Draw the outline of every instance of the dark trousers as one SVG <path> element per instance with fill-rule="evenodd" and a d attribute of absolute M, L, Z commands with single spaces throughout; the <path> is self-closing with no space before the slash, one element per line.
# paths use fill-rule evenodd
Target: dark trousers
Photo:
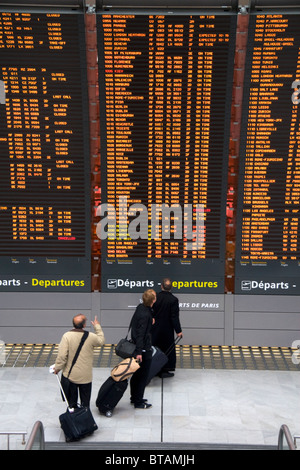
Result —
<path fill-rule="evenodd" d="M 176 353 L 175 346 L 170 352 L 169 350 L 168 357 L 168 362 L 164 367 L 165 370 L 175 370 L 176 366 Z M 174 343 L 173 341 L 169 347 L 171 346 L 172 347 Z M 168 348 L 165 349 L 168 350 Z"/>
<path fill-rule="evenodd" d="M 62 375 L 61 378 L 61 384 L 69 404 L 71 408 L 77 407 L 78 401 L 78 393 L 79 391 L 80 404 L 85 407 L 89 407 L 90 403 L 92 386 L 92 383 L 81 384 L 77 384 L 73 383 L 67 378 Z"/>
<path fill-rule="evenodd" d="M 142 353 L 142 362 L 140 363 L 140 367 L 133 375 L 130 381 L 131 401 L 136 404 L 142 404 L 144 393 L 145 388 L 147 384 L 147 381 L 152 359 L 152 350 Z"/>

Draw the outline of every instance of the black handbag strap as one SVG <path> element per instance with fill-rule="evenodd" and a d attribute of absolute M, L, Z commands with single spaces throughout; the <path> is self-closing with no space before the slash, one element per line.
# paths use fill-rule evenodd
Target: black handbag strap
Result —
<path fill-rule="evenodd" d="M 132 326 L 132 322 L 133 318 L 132 316 L 130 323 L 130 325 L 129 325 L 127 333 L 125 338 L 127 339 Z"/>
<path fill-rule="evenodd" d="M 83 335 L 80 342 L 77 350 L 73 359 L 71 367 L 68 374 L 68 378 L 70 376 L 72 369 L 75 364 L 80 353 L 82 347 L 84 343 L 87 338 L 89 333 L 88 331 L 84 331 Z"/>

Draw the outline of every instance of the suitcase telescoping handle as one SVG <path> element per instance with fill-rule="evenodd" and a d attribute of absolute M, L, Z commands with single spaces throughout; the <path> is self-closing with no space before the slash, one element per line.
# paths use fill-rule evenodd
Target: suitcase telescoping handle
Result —
<path fill-rule="evenodd" d="M 58 375 L 59 374 L 55 374 L 57 378 L 61 392 L 67 405 L 68 409 L 70 413 L 74 412 L 74 408 L 70 408 L 69 403 L 64 392 L 63 388 L 61 384 L 61 381 Z"/>
<path fill-rule="evenodd" d="M 74 408 L 70 408 L 69 403 L 64 392 L 63 388 L 61 384 L 61 381 L 58 375 L 59 374 L 55 374 L 55 371 L 54 364 L 49 367 L 49 373 L 52 374 L 56 375 L 56 377 L 59 384 L 60 390 L 69 410 L 69 412 L 73 412 L 74 410 Z"/>
<path fill-rule="evenodd" d="M 63 388 L 61 384 L 61 381 L 58 375 L 56 374 L 57 379 L 60 387 L 61 392 L 67 405 L 69 412 L 72 413 L 74 412 L 74 408 L 70 408 L 70 406 L 65 394 Z"/>
<path fill-rule="evenodd" d="M 165 353 L 168 357 L 169 354 L 173 349 L 179 342 L 181 340 L 181 336 L 180 336 L 175 339 L 173 344 L 169 347 Z"/>

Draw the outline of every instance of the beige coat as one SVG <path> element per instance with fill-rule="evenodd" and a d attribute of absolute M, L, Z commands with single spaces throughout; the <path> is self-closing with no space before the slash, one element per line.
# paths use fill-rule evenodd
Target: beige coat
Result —
<path fill-rule="evenodd" d="M 95 333 L 90 332 L 80 352 L 80 354 L 70 374 L 69 378 L 73 383 L 80 384 L 90 383 L 92 379 L 93 356 L 94 348 L 104 345 L 105 341 L 104 334 L 100 324 L 94 324 Z M 63 375 L 67 378 L 74 357 L 83 334 L 83 330 L 75 330 L 75 329 L 65 333 L 63 336 L 59 345 L 58 354 L 55 365 L 55 370 L 59 371 L 62 370 Z"/>

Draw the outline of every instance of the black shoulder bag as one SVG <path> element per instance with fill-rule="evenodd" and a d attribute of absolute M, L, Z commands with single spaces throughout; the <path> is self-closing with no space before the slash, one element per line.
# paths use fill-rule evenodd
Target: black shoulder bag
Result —
<path fill-rule="evenodd" d="M 135 343 L 132 340 L 128 339 L 128 336 L 131 328 L 132 322 L 132 318 L 131 320 L 126 337 L 121 339 L 115 347 L 115 354 L 124 359 L 128 358 L 133 357 L 136 347 Z"/>
<path fill-rule="evenodd" d="M 84 332 L 80 342 L 77 350 L 73 359 L 71 367 L 68 374 L 68 378 L 70 376 L 72 369 L 76 362 L 80 353 L 82 347 L 84 343 L 88 336 L 89 332 L 85 331 Z"/>

